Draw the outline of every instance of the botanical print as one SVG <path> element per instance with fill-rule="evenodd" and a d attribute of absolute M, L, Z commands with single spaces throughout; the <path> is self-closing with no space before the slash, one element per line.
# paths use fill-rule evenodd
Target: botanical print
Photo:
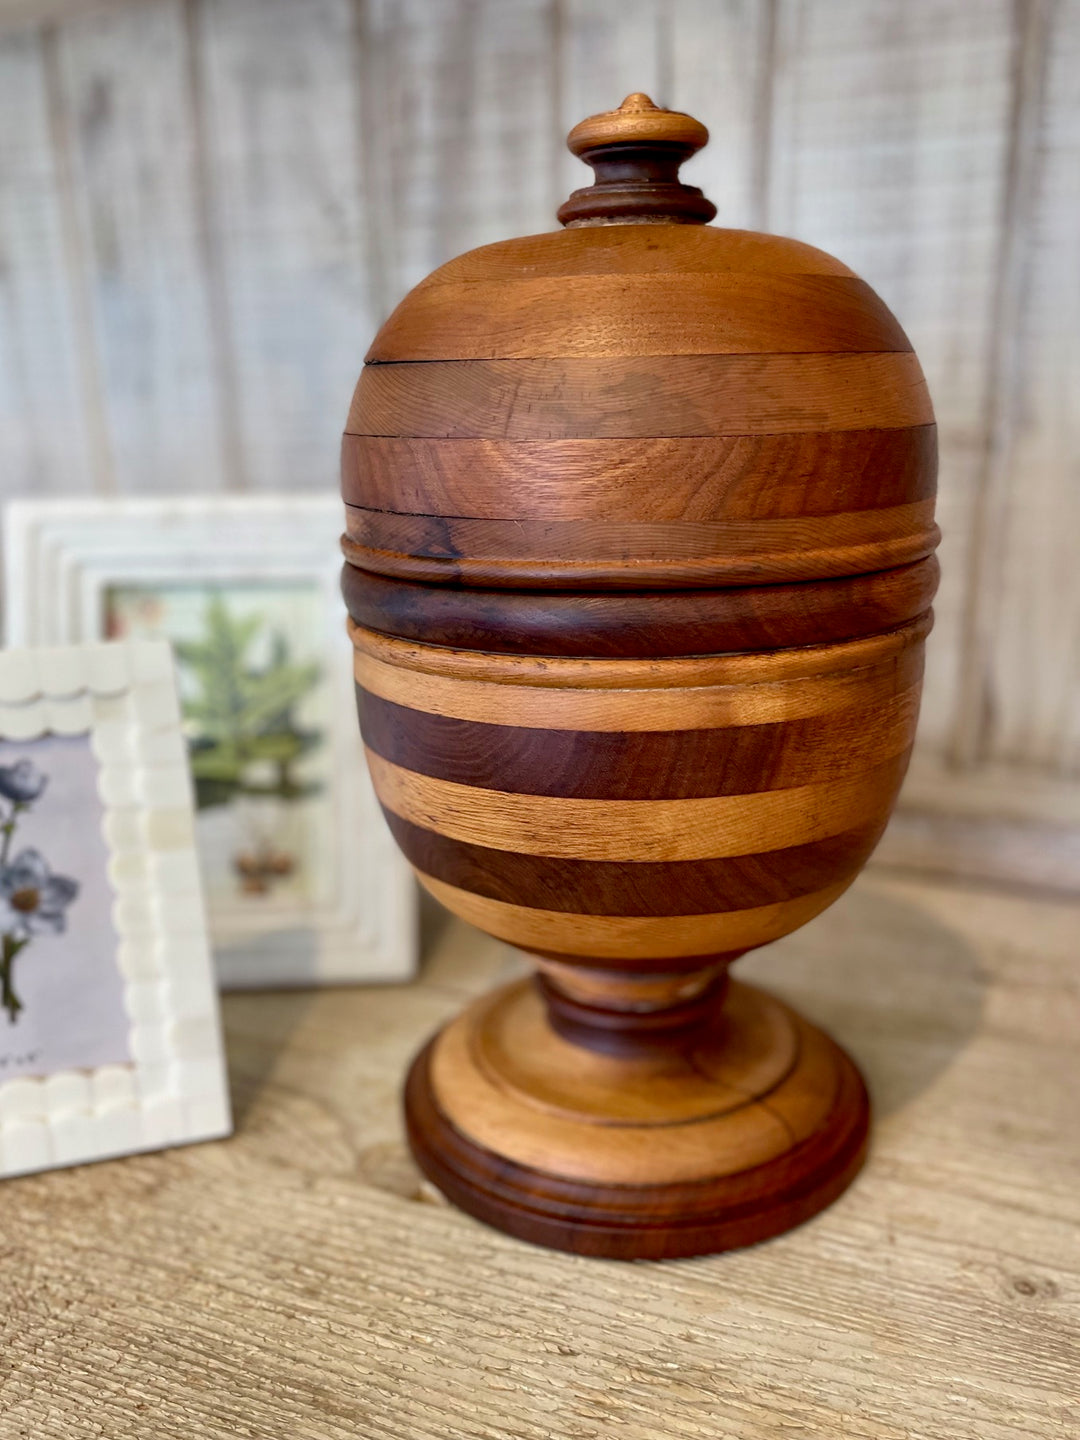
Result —
<path fill-rule="evenodd" d="M 0 742 L 0 1083 L 15 1077 L 129 1061 L 129 1021 L 123 1005 L 123 981 L 118 965 L 119 941 L 112 914 L 115 897 L 108 876 L 108 853 L 103 835 L 104 809 L 97 787 L 99 768 L 87 735 Z"/>
<path fill-rule="evenodd" d="M 325 628 L 322 597 L 317 587 L 300 582 L 114 585 L 106 593 L 106 632 L 110 638 L 167 638 L 173 643 L 177 659 L 184 721 L 196 793 L 198 842 L 214 916 L 239 913 L 272 915 L 319 903 L 332 887 L 333 815 L 329 783 L 330 694 L 320 651 Z"/>
<path fill-rule="evenodd" d="M 42 798 L 50 777 L 24 756 L 11 765 L 0 765 L 0 797 L 9 804 L 5 812 L 0 805 L 2 842 L 0 846 L 0 1005 L 6 1011 L 10 1025 L 16 1023 L 23 1006 L 16 992 L 13 966 L 18 956 L 38 934 L 61 934 L 66 930 L 66 910 L 78 894 L 78 882 L 68 876 L 52 873 L 40 851 L 28 847 L 10 856 L 20 817 Z"/>

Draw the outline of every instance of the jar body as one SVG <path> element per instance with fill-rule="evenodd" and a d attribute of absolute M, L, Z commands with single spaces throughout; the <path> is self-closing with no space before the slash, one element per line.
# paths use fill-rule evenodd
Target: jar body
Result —
<path fill-rule="evenodd" d="M 557 659 L 465 650 L 398 639 L 354 625 L 359 719 L 375 787 L 394 836 L 425 886 L 454 913 L 518 947 L 594 968 L 644 972 L 692 970 L 782 937 L 825 909 L 853 881 L 884 829 L 905 771 L 917 720 L 927 615 L 881 633 L 833 644 L 761 652 L 665 659 Z"/>

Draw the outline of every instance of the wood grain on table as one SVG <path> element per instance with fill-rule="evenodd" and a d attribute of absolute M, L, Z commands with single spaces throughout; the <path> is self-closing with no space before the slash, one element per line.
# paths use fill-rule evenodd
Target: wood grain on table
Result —
<path fill-rule="evenodd" d="M 1064 903 L 901 880 L 877 870 L 810 927 L 737 966 L 736 974 L 772 987 L 849 1048 L 869 1078 L 877 1114 L 870 1164 L 855 1186 L 823 1215 L 785 1237 L 739 1253 L 665 1265 L 603 1263 L 540 1250 L 487 1230 L 427 1192 L 402 1147 L 397 1092 L 408 1056 L 470 996 L 517 972 L 514 954 L 457 922 L 434 920 L 423 979 L 410 987 L 227 996 L 225 1013 L 238 1123 L 233 1140 L 7 1182 L 0 1192 L 0 1275 L 5 1293 L 0 1438 L 54 1440 L 86 1436 L 286 1440 L 592 1437 L 824 1437 L 851 1440 L 1011 1440 L 1080 1434 L 1080 960 L 1080 909 Z"/>

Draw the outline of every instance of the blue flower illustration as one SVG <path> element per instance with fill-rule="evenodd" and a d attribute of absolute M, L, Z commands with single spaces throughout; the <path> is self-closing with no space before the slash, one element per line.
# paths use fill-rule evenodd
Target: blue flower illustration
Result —
<path fill-rule="evenodd" d="M 78 895 L 79 883 L 68 877 L 52 873 L 45 859 L 37 850 L 27 849 L 20 852 L 11 863 L 0 869 L 0 931 L 22 940 L 41 933 L 62 933 L 66 927 L 66 909 Z"/>
<path fill-rule="evenodd" d="M 49 777 L 24 757 L 11 766 L 0 766 L 0 795 L 11 802 L 6 813 L 0 812 L 0 1007 L 7 1011 L 10 1023 L 15 1023 L 23 1006 L 15 990 L 13 972 L 15 960 L 37 935 L 63 933 L 66 928 L 66 911 L 80 891 L 75 879 L 52 872 L 48 863 L 37 849 L 25 848 L 9 861 L 11 846 L 20 817 L 43 794 Z"/>
<path fill-rule="evenodd" d="M 49 777 L 39 770 L 30 760 L 24 758 L 9 766 L 0 766 L 0 795 L 21 805 L 27 804 L 37 799 L 43 793 Z"/>

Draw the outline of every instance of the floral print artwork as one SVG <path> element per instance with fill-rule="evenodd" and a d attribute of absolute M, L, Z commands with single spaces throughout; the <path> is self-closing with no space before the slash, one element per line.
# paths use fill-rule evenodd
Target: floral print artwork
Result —
<path fill-rule="evenodd" d="M 59 934 L 66 930 L 68 909 L 77 898 L 80 884 L 70 877 L 52 871 L 46 858 L 36 848 L 28 847 L 12 852 L 21 817 L 44 797 L 49 777 L 27 758 L 21 758 L 11 765 L 0 765 L 0 889 L 0 1006 L 6 1011 L 9 1024 L 15 1024 L 23 1007 L 15 984 L 15 961 L 39 934 Z"/>

